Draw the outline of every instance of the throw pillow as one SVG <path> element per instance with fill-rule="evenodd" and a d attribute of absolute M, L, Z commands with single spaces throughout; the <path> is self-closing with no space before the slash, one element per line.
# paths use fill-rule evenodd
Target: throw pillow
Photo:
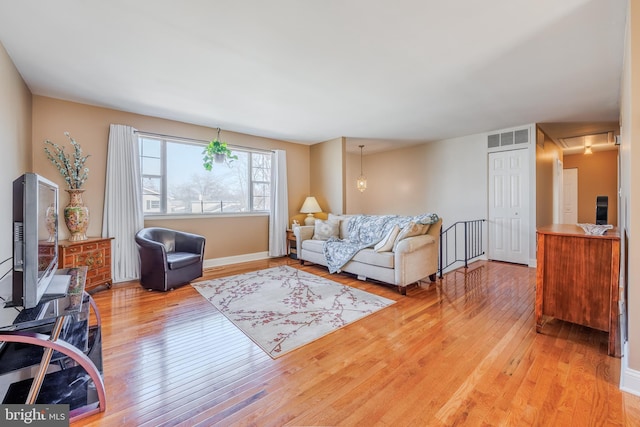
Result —
<path fill-rule="evenodd" d="M 411 222 L 403 228 L 398 235 L 393 246 L 393 250 L 395 251 L 400 241 L 406 238 L 416 236 L 423 234 L 424 226 L 423 224 L 418 224 L 414 222 Z"/>
<path fill-rule="evenodd" d="M 338 237 L 339 233 L 339 229 L 340 221 L 330 220 L 316 220 L 314 232 L 313 239 L 318 240 L 326 240 L 332 237 Z"/>
<path fill-rule="evenodd" d="M 386 252 L 392 250 L 396 239 L 399 233 L 400 233 L 400 229 L 398 225 L 395 225 L 379 243 L 374 246 L 374 252 Z"/>
<path fill-rule="evenodd" d="M 337 215 L 330 213 L 328 216 L 328 220 L 335 220 L 340 222 L 339 231 L 339 238 L 344 239 L 348 236 L 348 225 L 350 218 L 354 215 Z"/>

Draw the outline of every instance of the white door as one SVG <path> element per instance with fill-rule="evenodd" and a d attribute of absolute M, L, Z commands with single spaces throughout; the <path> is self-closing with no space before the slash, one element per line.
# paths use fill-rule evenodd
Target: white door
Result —
<path fill-rule="evenodd" d="M 563 209 L 562 224 L 575 224 L 578 222 L 577 217 L 578 189 L 578 168 L 563 169 Z"/>
<path fill-rule="evenodd" d="M 558 224 L 563 223 L 563 214 L 564 210 L 563 195 L 564 184 L 563 173 L 563 164 L 561 160 L 557 159 L 554 161 L 553 174 L 553 223 Z"/>
<path fill-rule="evenodd" d="M 489 259 L 524 264 L 528 264 L 529 256 L 529 156 L 528 149 L 489 153 Z"/>

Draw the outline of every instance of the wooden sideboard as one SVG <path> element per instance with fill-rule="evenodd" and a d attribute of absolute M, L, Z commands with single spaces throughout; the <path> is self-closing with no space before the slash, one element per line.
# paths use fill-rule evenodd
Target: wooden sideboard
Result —
<path fill-rule="evenodd" d="M 544 315 L 589 327 L 609 333 L 608 352 L 610 356 L 620 357 L 619 308 L 618 310 L 619 288 L 620 236 L 617 229 L 609 230 L 602 236 L 587 235 L 580 227 L 572 224 L 557 224 L 552 226 L 540 227 L 537 231 L 537 258 L 535 314 L 536 318 L 536 331 L 541 332 L 544 322 Z"/>
<path fill-rule="evenodd" d="M 88 291 L 100 285 L 105 285 L 110 288 L 112 284 L 111 261 L 111 242 L 112 238 L 88 238 L 87 240 L 81 241 L 74 241 L 62 240 L 58 242 L 59 246 L 59 268 L 69 268 L 83 266 L 88 266 L 85 289 Z"/>

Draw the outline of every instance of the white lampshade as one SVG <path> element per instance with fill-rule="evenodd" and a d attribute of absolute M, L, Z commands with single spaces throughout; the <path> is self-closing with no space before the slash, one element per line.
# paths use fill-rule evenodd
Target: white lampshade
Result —
<path fill-rule="evenodd" d="M 315 197 L 311 196 L 310 196 L 306 198 L 300 211 L 302 213 L 313 213 L 322 212 L 322 210 L 319 205 Z"/>
<path fill-rule="evenodd" d="M 322 210 L 319 205 L 317 201 L 314 196 L 308 196 L 305 200 L 301 208 L 300 212 L 308 214 L 305 220 L 305 225 L 313 225 L 315 222 L 315 218 L 313 217 L 313 213 L 322 212 Z"/>

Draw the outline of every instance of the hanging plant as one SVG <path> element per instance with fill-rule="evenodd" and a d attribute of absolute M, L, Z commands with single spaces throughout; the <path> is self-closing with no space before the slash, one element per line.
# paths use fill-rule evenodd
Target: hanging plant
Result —
<path fill-rule="evenodd" d="M 228 166 L 234 160 L 238 159 L 238 155 L 233 155 L 226 142 L 220 141 L 219 137 L 220 133 L 220 129 L 219 127 L 217 137 L 206 146 L 202 154 L 204 155 L 203 160 L 203 166 L 207 171 L 211 171 L 214 163 L 221 163 L 226 162 Z"/>

